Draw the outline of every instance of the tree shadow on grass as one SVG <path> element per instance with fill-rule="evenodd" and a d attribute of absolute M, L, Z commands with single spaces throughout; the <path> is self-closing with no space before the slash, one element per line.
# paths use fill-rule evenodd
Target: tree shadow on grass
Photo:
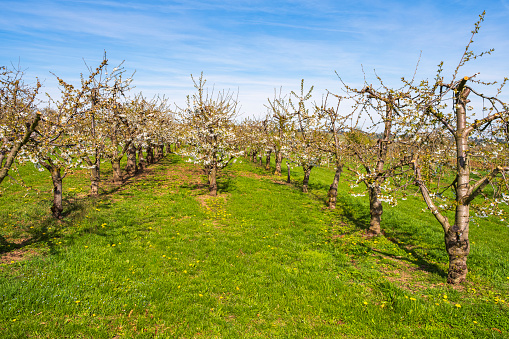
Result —
<path fill-rule="evenodd" d="M 53 217 L 46 217 L 41 219 L 37 219 L 31 226 L 25 226 L 24 234 L 22 236 L 11 239 L 7 239 L 3 236 L 0 235 L 0 255 L 3 257 L 7 254 L 16 252 L 23 249 L 28 246 L 36 244 L 45 243 L 48 247 L 51 254 L 55 253 L 55 249 L 54 242 L 58 235 L 60 228 L 58 224 Z M 8 254 L 3 260 L 4 261 L 10 259 Z M 16 258 L 22 259 L 20 254 Z"/>
<path fill-rule="evenodd" d="M 4 236 L 0 236 L 0 255 L 4 256 L 6 254 L 24 249 L 29 246 L 39 244 L 46 244 L 49 249 L 49 254 L 56 254 L 56 249 L 55 244 L 59 239 L 69 236 L 61 234 L 68 228 L 73 226 L 76 220 L 81 219 L 91 204 L 89 201 L 90 197 L 84 196 L 75 196 L 72 195 L 64 197 L 63 202 L 64 209 L 61 220 L 55 219 L 51 214 L 48 206 L 46 215 L 41 216 L 41 210 L 36 210 L 26 218 L 30 221 L 24 225 L 19 235 L 8 239 Z"/>
<path fill-rule="evenodd" d="M 144 172 L 142 171 L 134 175 L 126 176 L 124 182 L 120 185 L 102 185 L 102 191 L 97 198 L 86 195 L 66 194 L 63 198 L 63 202 L 64 210 L 62 214 L 62 220 L 58 220 L 52 217 L 49 209 L 50 203 L 42 205 L 47 205 L 47 214 L 41 217 L 42 210 L 39 209 L 26 218 L 30 221 L 24 225 L 18 235 L 11 237 L 7 237 L 0 235 L 0 254 L 4 262 L 10 261 L 11 257 L 20 260 L 24 260 L 23 255 L 18 252 L 31 245 L 46 244 L 50 254 L 58 253 L 56 244 L 63 238 L 71 241 L 85 232 L 98 234 L 105 233 L 95 227 L 86 228 L 72 234 L 64 234 L 66 229 L 75 225 L 76 221 L 81 220 L 84 216 L 97 201 L 119 192 L 125 189 L 132 183 L 134 178 L 141 176 L 143 174 L 148 175 L 152 174 L 149 169 Z M 158 162 L 166 165 L 179 162 L 175 157 L 163 157 Z M 106 169 L 101 172 L 102 178 L 111 173 L 111 169 Z M 103 204 L 100 208 L 110 208 Z"/>
<path fill-rule="evenodd" d="M 447 273 L 437 264 L 432 262 L 420 253 L 419 248 L 423 252 L 427 249 L 433 249 L 442 250 L 438 247 L 432 248 L 427 248 L 414 245 L 420 243 L 423 239 L 418 239 L 418 235 L 404 230 L 412 227 L 404 221 L 399 220 L 399 222 L 392 221 L 384 222 L 382 219 L 382 233 L 384 237 L 406 253 L 408 256 L 398 256 L 394 254 L 375 249 L 369 248 L 367 244 L 362 244 L 366 249 L 367 254 L 372 251 L 395 260 L 405 261 L 418 266 L 419 270 L 425 271 L 431 273 L 437 274 L 443 278 L 447 277 Z M 369 207 L 346 196 L 338 196 L 338 204 L 341 209 L 341 214 L 349 224 L 354 225 L 356 229 L 367 231 L 370 220 Z"/>

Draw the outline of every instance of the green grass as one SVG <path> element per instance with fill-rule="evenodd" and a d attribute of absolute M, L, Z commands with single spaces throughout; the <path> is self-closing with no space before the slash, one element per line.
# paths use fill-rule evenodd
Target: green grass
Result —
<path fill-rule="evenodd" d="M 444 251 L 442 230 L 430 213 L 420 212 L 424 205 L 418 198 L 411 196 L 396 207 L 385 207 L 383 219 L 384 236 L 373 239 L 363 238 L 368 218 L 367 199 L 350 197 L 348 183 L 342 178 L 337 211 L 325 209 L 326 191 L 334 173 L 326 168 L 312 170 L 309 194 L 300 193 L 299 186 L 303 170 L 292 169 L 293 184 L 288 184 L 248 161 L 234 164 L 219 181 L 220 196 L 208 197 L 200 169 L 169 155 L 142 175 L 132 178 L 122 187 L 105 186 L 106 192 L 94 201 L 86 197 L 88 179 L 86 171 L 79 171 L 64 180 L 65 218 L 61 223 L 50 219 L 51 186 L 47 172 L 35 172 L 29 167 L 21 169 L 26 182 L 38 189 L 39 193 L 3 183 L 4 192 L 0 199 L 1 208 L 0 333 L 1 338 L 113 338 L 196 338 L 339 338 L 503 338 L 509 335 L 509 265 L 506 255 L 509 229 L 493 220 L 482 220 L 482 224 L 471 226 L 472 249 L 469 261 L 469 281 L 458 288 L 446 285 L 447 258 Z"/>

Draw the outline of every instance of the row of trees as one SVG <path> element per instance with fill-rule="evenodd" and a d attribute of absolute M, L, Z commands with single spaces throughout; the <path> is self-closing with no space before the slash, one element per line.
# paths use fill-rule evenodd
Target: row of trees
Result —
<path fill-rule="evenodd" d="M 113 183 L 121 184 L 125 174 L 135 174 L 139 167 L 152 162 L 161 154 L 161 145 L 173 142 L 170 133 L 164 133 L 173 123 L 166 100 L 162 98 L 146 99 L 140 94 L 133 97 L 128 96 L 132 77 L 125 77 L 125 72 L 121 65 L 108 71 L 108 63 L 106 57 L 96 69 L 90 68 L 88 77 L 82 76 L 78 87 L 58 78 L 61 93 L 59 98 L 50 98 L 43 109 L 41 102 L 35 102 L 40 86 L 38 82 L 33 86 L 25 84 L 22 80 L 22 73 L 3 69 L 0 107 L 1 113 L 0 127 L 2 143 L 0 151 L 1 181 L 12 171 L 16 172 L 16 164 L 31 162 L 42 171 L 47 170 L 51 177 L 53 185 L 53 204 L 51 210 L 54 217 L 58 219 L 62 218 L 62 188 L 64 178 L 75 169 L 80 167 L 90 169 L 91 195 L 96 197 L 99 193 L 101 164 L 105 160 L 111 163 L 113 170 Z M 128 153 L 128 161 L 124 172 L 120 166 L 120 161 Z M 142 147 L 146 149 L 147 159 L 141 157 L 136 162 L 136 153 L 141 154 Z"/>
<path fill-rule="evenodd" d="M 371 219 L 367 235 L 374 236 L 381 234 L 381 219 L 384 203 L 395 205 L 400 198 L 405 199 L 410 186 L 417 187 L 428 207 L 442 227 L 446 250 L 449 256 L 448 282 L 455 284 L 465 280 L 467 272 L 467 259 L 470 249 L 469 238 L 469 224 L 473 217 L 499 216 L 501 222 L 506 219 L 509 190 L 507 176 L 508 168 L 509 106 L 499 98 L 507 78 L 500 83 L 481 81 L 478 74 L 459 77 L 459 73 L 465 63 L 484 54 L 475 55 L 471 50 L 471 43 L 483 19 L 482 15 L 459 63 L 448 80 L 443 76 L 441 63 L 433 80 L 426 79 L 421 81 L 402 79 L 401 88 L 388 88 L 380 77 L 376 86 L 367 83 L 359 90 L 341 82 L 342 95 L 330 93 L 322 102 L 306 106 L 313 90 L 306 91 L 302 82 L 300 93 L 291 92 L 285 96 L 280 94 L 268 102 L 269 113 L 265 119 L 258 122 L 258 128 L 251 129 L 253 135 L 248 139 L 256 141 L 249 147 L 253 156 L 276 152 L 276 174 L 280 174 L 281 157 L 303 168 L 302 190 L 306 193 L 311 169 L 324 163 L 334 164 L 336 171 L 329 192 L 329 206 L 334 209 L 338 182 L 344 167 L 357 177 L 356 184 L 364 184 L 369 199 Z M 367 116 L 372 124 L 371 128 L 360 128 Z M 327 98 L 335 98 L 335 104 L 329 104 Z M 340 110 L 340 105 L 346 105 L 350 108 Z M 491 89 L 492 95 L 484 94 Z"/>
<path fill-rule="evenodd" d="M 306 192 L 313 167 L 329 164 L 334 166 L 335 172 L 328 194 L 328 207 L 335 208 L 340 177 L 345 169 L 356 176 L 354 185 L 363 184 L 369 197 L 370 215 L 369 236 L 380 235 L 384 203 L 397 204 L 398 199 L 404 199 L 410 186 L 417 187 L 428 207 L 442 227 L 450 264 L 447 282 L 458 283 L 465 279 L 467 272 L 466 262 L 470 249 L 468 237 L 469 223 L 472 216 L 502 215 L 509 199 L 507 148 L 509 113 L 507 106 L 499 97 L 507 78 L 489 96 L 483 93 L 497 84 L 481 82 L 476 73 L 460 78 L 459 71 L 466 62 L 477 57 L 470 50 L 471 40 L 450 79 L 442 77 L 442 64 L 433 80 L 403 79 L 399 89 L 389 88 L 380 77 L 376 86 L 366 83 L 359 90 L 340 81 L 342 95 L 330 93 L 319 102 L 310 103 L 313 87 L 307 90 L 302 80 L 299 92 L 277 92 L 267 103 L 268 114 L 262 119 L 248 119 L 238 122 L 238 101 L 234 93 L 208 91 L 204 77 L 192 78 L 196 91 L 188 100 L 186 107 L 172 109 L 165 98 L 147 99 L 140 94 L 129 96 L 132 77 L 126 77 L 122 64 L 109 71 L 106 58 L 75 86 L 59 78 L 61 94 L 58 99 L 50 98 L 48 107 L 42 109 L 36 98 L 41 86 L 38 82 L 31 86 L 24 84 L 20 73 L 1 68 L 0 117 L 1 148 L 0 153 L 0 183 L 18 163 L 31 162 L 52 176 L 54 197 L 52 212 L 55 218 L 62 218 L 62 183 L 67 174 L 80 166 L 90 170 L 91 196 L 99 195 L 101 162 L 109 161 L 113 169 L 113 182 L 121 185 L 125 173 L 132 175 L 147 164 L 162 156 L 164 146 L 178 145 L 178 152 L 201 166 L 207 176 L 210 194 L 217 195 L 217 177 L 222 169 L 244 154 L 261 163 L 265 156 L 267 170 L 273 154 L 275 159 L 275 175 L 281 175 L 282 162 L 303 168 L 302 191 Z M 123 170 L 119 162 L 127 154 L 127 165 Z M 472 34 L 476 34 L 483 19 L 482 15 Z M 371 126 L 364 126 L 366 119 Z"/>

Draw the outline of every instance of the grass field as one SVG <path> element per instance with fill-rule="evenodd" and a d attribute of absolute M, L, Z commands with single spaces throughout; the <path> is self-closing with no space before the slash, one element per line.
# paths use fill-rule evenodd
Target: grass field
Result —
<path fill-rule="evenodd" d="M 302 194 L 298 188 L 303 172 L 298 168 L 291 170 L 295 181 L 290 184 L 245 160 L 228 169 L 219 182 L 220 196 L 209 198 L 200 169 L 170 154 L 142 174 L 130 179 L 121 187 L 105 186 L 105 192 L 96 200 L 88 199 L 88 179 L 86 171 L 79 171 L 64 180 L 64 221 L 56 222 L 50 217 L 51 189 L 49 174 L 28 168 L 21 169 L 27 184 L 37 189 L 27 192 L 24 188 L 4 182 L 0 203 L 0 254 L 0 338 L 393 338 L 509 338 L 509 228 L 494 219 L 485 219 L 472 224 L 468 282 L 456 287 L 446 285 L 447 260 L 441 228 L 418 197 L 411 196 L 396 207 L 386 207 L 382 220 L 385 236 L 369 239 L 363 236 L 369 221 L 367 198 L 350 196 L 349 184 L 342 178 L 336 211 L 325 209 L 326 192 L 334 174 L 326 168 L 312 169 L 309 194 Z"/>

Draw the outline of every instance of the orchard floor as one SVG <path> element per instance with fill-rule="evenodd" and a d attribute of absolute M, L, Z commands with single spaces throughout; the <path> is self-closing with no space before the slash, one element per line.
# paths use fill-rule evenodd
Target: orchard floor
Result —
<path fill-rule="evenodd" d="M 456 287 L 446 285 L 447 260 L 441 228 L 429 212 L 421 212 L 425 205 L 413 195 L 395 207 L 385 207 L 383 218 L 384 236 L 368 239 L 364 235 L 369 220 L 366 197 L 352 197 L 347 179 L 342 177 L 337 210 L 328 210 L 325 204 L 327 189 L 335 173 L 326 168 L 312 169 L 309 194 L 300 193 L 301 168 L 292 169 L 292 184 L 245 160 L 226 170 L 219 181 L 219 196 L 208 197 L 204 177 L 199 168 L 173 155 L 168 155 L 139 175 L 129 178 L 121 188 L 104 183 L 103 192 L 97 200 L 87 197 L 88 176 L 83 169 L 64 179 L 65 217 L 60 223 L 50 218 L 51 186 L 47 173 L 25 168 L 20 172 L 30 190 L 4 182 L 0 199 L 0 292 L 0 338 L 378 338 L 509 338 L 509 241 L 509 228 L 494 219 L 483 219 L 481 224 L 472 223 L 468 282 Z M 107 167 L 102 175 L 107 180 L 111 172 Z"/>

